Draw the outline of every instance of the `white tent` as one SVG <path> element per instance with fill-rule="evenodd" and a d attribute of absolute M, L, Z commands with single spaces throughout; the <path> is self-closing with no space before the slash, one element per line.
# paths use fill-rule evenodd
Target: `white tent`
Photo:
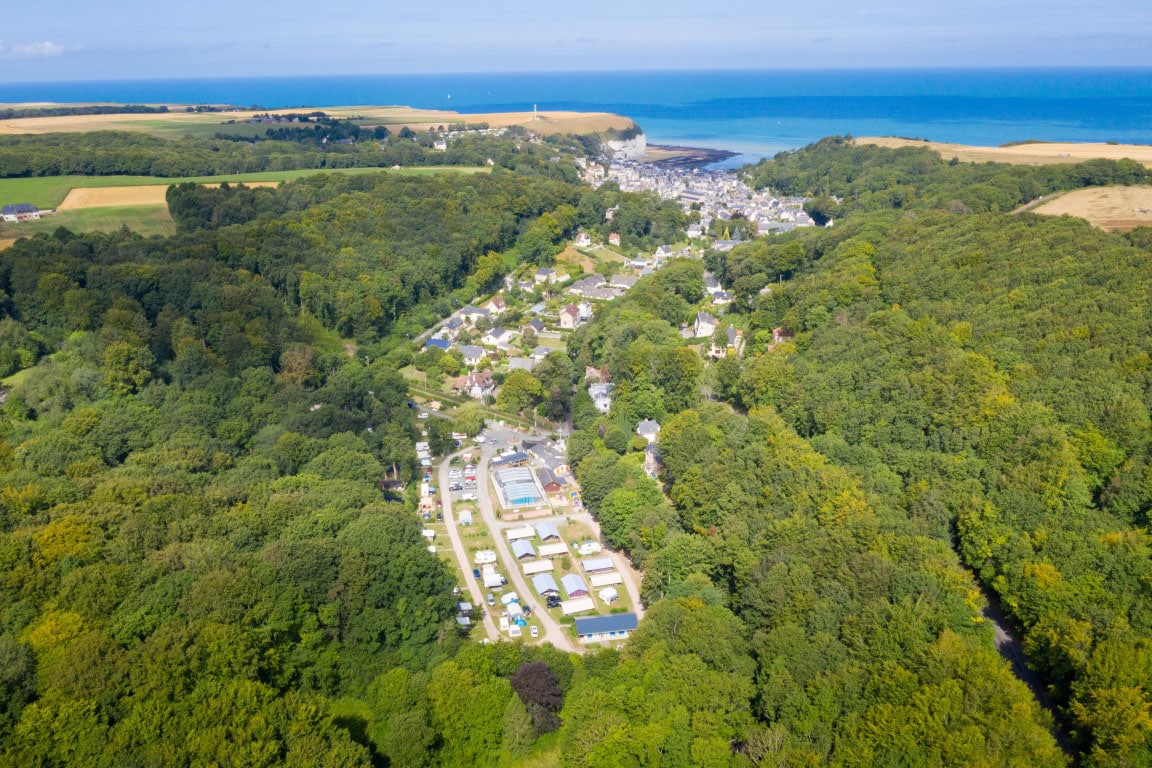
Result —
<path fill-rule="evenodd" d="M 619 593 L 615 587 L 609 587 L 599 592 L 600 600 L 606 603 L 610 603 L 619 599 Z"/>

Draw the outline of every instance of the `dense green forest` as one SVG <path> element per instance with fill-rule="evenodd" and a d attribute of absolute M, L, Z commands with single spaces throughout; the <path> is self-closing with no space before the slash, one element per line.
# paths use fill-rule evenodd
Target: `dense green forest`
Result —
<path fill-rule="evenodd" d="M 849 213 L 890 209 L 933 208 L 959 213 L 997 211 L 1006 212 L 1052 192 L 1090 186 L 1152 183 L 1152 170 L 1132 160 L 1095 160 L 1075 164 L 1027 165 L 945 162 L 930 148 L 914 147 L 887 150 L 871 145 L 855 145 L 850 137 L 828 137 L 802 151 L 783 154 L 772 160 L 762 161 L 748 171 L 752 184 L 786 193 L 815 198 L 806 206 L 819 223 Z"/>
<path fill-rule="evenodd" d="M 549 136 L 534 142 L 523 129 L 512 127 L 503 136 L 470 134 L 451 139 L 446 150 L 434 150 L 432 134 L 413 134 L 411 138 L 391 137 L 382 140 L 372 129 L 356 130 L 342 122 L 338 124 L 343 139 L 359 135 L 363 140 L 348 144 L 335 140 L 321 144 L 314 129 L 296 126 L 302 133 L 272 133 L 276 138 L 257 142 L 222 139 L 167 139 L 134 132 L 110 131 L 0 136 L 0 178 L 70 175 L 134 175 L 177 177 L 305 169 L 431 165 L 485 166 L 490 159 L 494 165 L 526 174 L 546 175 L 575 182 L 579 176 L 573 163 L 559 160 L 597 152 L 600 143 L 595 137 Z"/>
<path fill-rule="evenodd" d="M 1121 235 L 1103 233 L 1076 219 L 984 213 L 1013 207 L 1031 194 L 1092 183 L 1147 180 L 1147 172 L 1127 163 L 1100 162 L 1045 168 L 955 165 L 913 150 L 888 151 L 828 141 L 755 168 L 755 177 L 791 190 L 845 195 L 835 228 L 753 243 L 707 260 L 718 276 L 735 290 L 750 344 L 744 361 L 724 360 L 713 369 L 714 394 L 753 416 L 765 408 L 855 481 L 881 519 L 933 542 L 950 543 L 1021 628 L 1030 666 L 1042 675 L 1085 765 L 1152 765 L 1152 545 L 1147 532 L 1152 501 L 1152 357 L 1152 255 L 1147 230 Z M 692 442 L 686 466 L 667 429 L 660 435 L 666 458 L 664 479 L 682 523 L 705 531 L 733 507 L 717 501 L 736 491 L 720 469 L 691 474 L 702 450 Z M 910 186 L 903 202 L 883 196 L 885 172 L 891 182 Z M 680 416 L 668 427 L 707 429 L 711 420 Z M 795 332 L 795 338 L 773 346 L 772 328 Z M 752 496 L 735 497 L 740 507 L 767 503 Z M 973 195 L 961 210 L 947 201 L 960 194 Z"/>
<path fill-rule="evenodd" d="M 1152 766 L 1152 419 L 1152 234 L 1107 235 L 1080 221 L 1001 213 L 1040 191 L 1143 177 L 1123 162 L 1050 169 L 952 164 L 933 156 L 826 142 L 754 167 L 753 178 L 793 194 L 811 194 L 836 225 L 758 240 L 701 261 L 673 260 L 570 336 L 568 361 L 550 357 L 545 405 L 573 418 L 568 455 L 606 538 L 643 568 L 647 616 L 623 648 L 570 657 L 548 646 L 472 643 L 455 631 L 453 574 L 425 549 L 411 499 L 384 496 L 380 480 L 416 478 L 415 421 L 400 368 L 415 361 L 409 339 L 525 263 L 548 264 L 574 231 L 604 227 L 604 212 L 618 205 L 614 225 L 637 247 L 667 242 L 685 222 L 674 203 L 571 183 L 564 142 L 522 145 L 492 175 L 319 175 L 273 188 L 173 186 L 168 197 L 178 234 L 147 239 L 131 233 L 37 235 L 0 252 L 0 376 L 9 376 L 0 407 L 0 764 L 27 766 L 862 766 Z M 744 353 L 711 360 L 679 331 L 705 303 L 705 265 L 735 294 L 727 321 L 745 331 Z M 1055 706 L 1055 721 L 996 651 L 982 587 L 1004 607 Z M 599 414 L 575 372 L 600 367 L 615 385 L 611 412 Z M 636 422 L 658 419 L 660 472 L 650 477 Z M 1072 738 L 1070 757 L 1055 739 L 1057 721 Z"/>
<path fill-rule="evenodd" d="M 558 751 L 560 712 L 571 689 L 603 677 L 625 686 L 639 672 L 613 654 L 581 661 L 548 648 L 463 643 L 454 628 L 454 577 L 426 548 L 410 500 L 387 499 L 377 485 L 385 477 L 415 478 L 415 422 L 398 369 L 411 360 L 410 336 L 487 289 L 521 261 L 548 263 L 577 225 L 601 221 L 608 206 L 635 208 L 645 228 L 664 208 L 653 196 L 600 192 L 554 179 L 499 171 L 491 174 L 414 177 L 318 175 L 272 189 L 173 187 L 168 196 L 179 234 L 146 239 L 132 233 L 38 235 L 0 252 L 0 376 L 20 372 L 3 390 L 0 430 L 0 764 L 53 766 L 144 765 L 508 765 Z M 731 730 L 700 730 L 725 749 Z M 653 648 L 647 655 L 681 666 L 686 660 Z M 709 680 L 709 670 L 690 666 L 696 684 Z"/>

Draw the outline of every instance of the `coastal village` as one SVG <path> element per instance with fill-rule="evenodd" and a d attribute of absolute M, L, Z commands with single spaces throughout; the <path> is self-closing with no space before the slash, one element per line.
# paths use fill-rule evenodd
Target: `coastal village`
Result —
<path fill-rule="evenodd" d="M 473 437 L 455 432 L 456 451 L 435 465 L 427 438 L 416 446 L 424 472 L 418 504 L 429 549 L 456 567 L 463 578 L 456 622 L 466 634 L 481 626 L 488 641 L 506 638 L 545 642 L 573 651 L 626 639 L 643 615 L 639 574 L 623 554 L 603 547 L 597 522 L 582 505 L 580 487 L 567 461 L 566 427 L 534 418 L 531 423 L 500 411 L 502 386 L 518 371 L 530 373 L 553 353 L 567 356 L 567 337 L 595 317 L 601 305 L 625 295 L 644 277 L 660 271 L 673 258 L 703 259 L 709 250 L 729 250 L 739 241 L 707 235 L 735 217 L 755 223 L 760 232 L 782 232 L 815 225 L 802 208 L 804 200 L 753 191 L 735 174 L 617 159 L 584 167 L 584 181 L 596 185 L 612 179 L 625 191 L 652 191 L 667 200 L 678 200 L 693 220 L 683 242 L 663 244 L 650 253 L 625 252 L 615 234 L 600 242 L 580 231 L 551 267 L 523 266 L 506 277 L 500 290 L 486 299 L 461 308 L 416 340 L 420 355 L 452 358 L 460 374 L 432 383 L 407 369 L 421 420 L 446 418 L 453 407 L 473 400 L 486 408 L 487 429 Z M 733 297 L 705 270 L 702 302 L 691 323 L 683 323 L 680 335 L 704 357 L 714 359 L 744 354 L 744 331 L 724 319 Z M 615 385 L 605 370 L 587 369 L 581 384 L 599 413 L 610 413 Z M 660 468 L 659 423 L 646 418 L 635 425 L 635 434 L 644 440 L 644 470 L 655 479 Z M 778 342 L 789 334 L 777 328 L 772 339 Z"/>

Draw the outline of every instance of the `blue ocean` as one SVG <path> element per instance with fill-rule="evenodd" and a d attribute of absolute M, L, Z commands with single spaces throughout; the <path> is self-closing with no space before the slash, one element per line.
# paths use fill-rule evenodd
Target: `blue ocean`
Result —
<path fill-rule="evenodd" d="M 391 104 L 450 109 L 465 113 L 539 109 L 610 111 L 630 116 L 645 129 L 650 142 L 729 149 L 741 154 L 727 162 L 736 165 L 804 145 L 827 135 L 891 135 L 982 145 L 1028 140 L 1152 143 L 1152 69 L 799 70 L 396 75 L 67 82 L 0 84 L 0 101 L 225 103 L 273 108 L 366 104 Z"/>

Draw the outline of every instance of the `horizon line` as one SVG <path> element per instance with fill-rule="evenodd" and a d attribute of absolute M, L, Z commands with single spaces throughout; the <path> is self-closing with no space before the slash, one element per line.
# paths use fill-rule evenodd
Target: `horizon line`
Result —
<path fill-rule="evenodd" d="M 330 78 L 429 77 L 470 77 L 494 75 L 578 75 L 684 73 L 822 73 L 849 72 L 857 73 L 876 72 L 1061 72 L 1106 71 L 1128 72 L 1152 71 L 1152 64 L 1118 65 L 1009 65 L 888 65 L 853 67 L 840 66 L 778 67 L 679 67 L 530 70 L 502 69 L 459 71 L 353 72 L 322 74 L 306 73 L 222 75 L 182 75 L 166 77 L 122 77 L 32 80 L 0 80 L 0 86 L 31 86 L 53 84 L 107 83 L 111 82 L 138 83 L 209 80 L 214 81 L 267 79 L 321 80 Z"/>

